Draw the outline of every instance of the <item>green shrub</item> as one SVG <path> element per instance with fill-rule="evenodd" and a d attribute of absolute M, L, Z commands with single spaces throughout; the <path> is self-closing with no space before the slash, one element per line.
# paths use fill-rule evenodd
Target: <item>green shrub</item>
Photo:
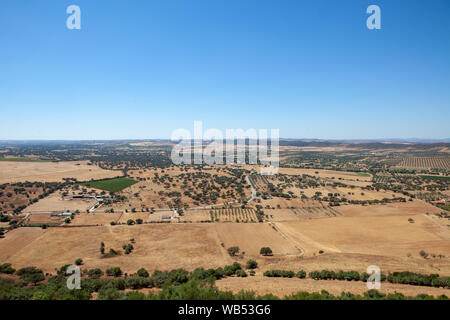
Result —
<path fill-rule="evenodd" d="M 244 270 L 240 269 L 236 271 L 236 275 L 239 277 L 247 277 L 247 274 Z"/>
<path fill-rule="evenodd" d="M 13 274 L 17 271 L 13 268 L 12 268 L 10 263 L 5 263 L 1 265 L 0 266 L 0 273 L 9 274 Z"/>
<path fill-rule="evenodd" d="M 147 270 L 143 268 L 141 268 L 137 271 L 137 275 L 140 277 L 148 278 L 149 276 L 149 274 Z"/>
<path fill-rule="evenodd" d="M 239 252 L 239 247 L 235 246 L 233 247 L 231 247 L 227 249 L 228 252 L 230 256 L 236 256 Z"/>
<path fill-rule="evenodd" d="M 108 269 L 107 268 L 106 273 L 108 276 L 119 277 L 122 275 L 122 269 L 121 271 L 120 267 L 113 267 Z"/>
<path fill-rule="evenodd" d="M 246 269 L 254 269 L 258 267 L 258 263 L 254 260 L 248 260 L 246 264 Z"/>
<path fill-rule="evenodd" d="M 260 254 L 264 256 L 269 256 L 273 255 L 273 253 L 270 247 L 262 247 L 260 250 Z"/>
<path fill-rule="evenodd" d="M 100 277 L 104 275 L 102 274 L 104 274 L 102 270 L 98 268 L 93 268 L 95 269 L 91 269 L 86 271 L 87 275 L 91 278 L 98 278 Z"/>
<path fill-rule="evenodd" d="M 167 272 L 159 271 L 160 270 L 155 270 L 150 279 L 150 285 L 153 287 L 162 288 L 165 282 L 169 280 L 169 276 Z"/>
<path fill-rule="evenodd" d="M 128 288 L 135 289 L 148 288 L 150 285 L 150 281 L 148 278 L 142 277 L 138 277 L 136 278 L 128 278 L 126 281 L 126 287 Z"/>

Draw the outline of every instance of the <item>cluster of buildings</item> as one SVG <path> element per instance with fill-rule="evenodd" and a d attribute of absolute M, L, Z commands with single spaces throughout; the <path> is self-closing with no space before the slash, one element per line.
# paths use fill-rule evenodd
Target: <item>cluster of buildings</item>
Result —
<path fill-rule="evenodd" d="M 450 203 L 450 201 L 446 199 L 442 199 L 444 200 L 430 201 L 434 204 L 438 204 L 445 205 Z"/>

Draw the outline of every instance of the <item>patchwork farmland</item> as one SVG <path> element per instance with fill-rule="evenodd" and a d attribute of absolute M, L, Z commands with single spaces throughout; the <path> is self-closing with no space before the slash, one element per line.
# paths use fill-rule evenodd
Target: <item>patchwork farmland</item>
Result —
<path fill-rule="evenodd" d="M 376 157 L 358 155 L 353 158 L 346 150 L 343 158 L 350 160 L 355 171 L 335 170 L 335 151 L 316 162 L 317 168 L 304 167 L 299 163 L 280 168 L 278 174 L 270 176 L 259 175 L 260 165 L 231 166 L 225 165 L 170 165 L 154 155 L 156 147 L 150 144 L 151 163 L 138 155 L 149 146 L 120 144 L 108 160 L 83 162 L 78 160 L 58 162 L 3 161 L 0 165 L 9 163 L 2 175 L 23 181 L 3 183 L 0 187 L 0 263 L 10 263 L 16 268 L 35 266 L 50 274 L 78 259 L 83 259 L 82 270 L 105 269 L 115 266 L 132 276 L 140 266 L 151 272 L 170 269 L 220 268 L 235 262 L 243 266 L 250 259 L 258 262 L 254 274 L 247 278 L 248 288 L 264 292 L 271 292 L 264 284 L 272 283 L 274 292 L 282 292 L 281 283 L 273 279 L 265 283 L 264 273 L 269 270 L 338 270 L 364 272 L 368 265 L 378 265 L 387 273 L 406 270 L 423 274 L 439 273 L 441 277 L 450 277 L 450 231 L 446 200 L 450 191 L 448 172 L 443 169 L 421 169 L 417 172 L 397 167 L 395 161 L 390 165 Z M 331 282 L 326 286 L 316 281 L 298 279 L 288 287 L 293 291 L 307 283 L 309 290 L 320 290 L 328 286 L 334 290 L 358 290 L 342 281 Z M 44 171 L 62 169 L 47 175 L 56 182 L 27 182 L 28 178 L 41 180 L 40 170 Z M 236 290 L 235 275 L 221 280 L 223 286 Z M 436 293 L 448 289 L 420 287 L 418 292 Z M 94 179 L 86 178 L 86 168 L 91 168 Z M 124 147 L 127 151 L 121 159 L 115 157 Z M 395 287 L 404 292 L 412 292 L 410 288 Z M 81 174 L 75 177 L 72 173 L 77 167 Z M 128 153 L 135 149 L 136 156 L 129 158 Z M 290 148 L 290 154 L 298 152 Z"/>

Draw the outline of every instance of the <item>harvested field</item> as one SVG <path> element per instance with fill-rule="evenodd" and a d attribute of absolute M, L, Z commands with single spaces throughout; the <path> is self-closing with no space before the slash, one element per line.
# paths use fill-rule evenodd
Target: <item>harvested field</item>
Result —
<path fill-rule="evenodd" d="M 284 198 L 274 197 L 274 198 L 265 200 L 263 199 L 262 198 L 260 204 L 264 207 L 262 208 L 267 208 L 267 206 L 274 209 L 288 209 L 309 206 L 313 203 L 319 204 L 319 202 L 317 201 L 307 199 L 295 198 L 288 199 Z"/>
<path fill-rule="evenodd" d="M 112 266 L 120 266 L 124 272 L 136 272 L 139 268 L 143 267 L 150 271 L 157 269 L 164 270 L 183 268 L 190 270 L 204 266 L 216 267 L 223 266 L 232 262 L 225 249 L 220 246 L 220 241 L 214 228 L 209 225 L 195 224 L 160 224 L 156 225 L 148 224 L 149 225 L 88 227 L 68 228 L 50 228 L 44 231 L 39 228 L 22 228 L 12 237 L 8 236 L 0 242 L 1 261 L 10 262 L 17 268 L 33 265 L 38 266 L 47 272 L 54 272 L 58 268 L 66 264 L 71 264 L 76 259 L 81 257 L 84 262 L 84 268 L 100 268 L 104 270 Z M 121 254 L 115 257 L 103 258 L 99 251 L 100 242 L 104 241 L 107 253 L 111 247 L 122 253 L 122 245 L 129 243 L 131 238 L 135 238 L 134 251 L 129 255 Z"/>
<path fill-rule="evenodd" d="M 84 212 L 88 209 L 92 208 L 97 201 L 94 199 L 75 199 L 63 198 L 59 193 L 55 193 L 50 195 L 27 207 L 24 211 L 27 212 L 53 212 L 60 211 L 60 212 L 69 210 L 70 211 L 74 211 L 79 210 L 80 212 Z"/>
<path fill-rule="evenodd" d="M 255 291 L 258 295 L 271 294 L 281 297 L 296 293 L 300 291 L 313 292 L 319 292 L 325 290 L 334 295 L 340 295 L 343 291 L 361 295 L 368 290 L 365 282 L 357 281 L 321 280 L 289 278 L 270 278 L 259 275 L 255 275 L 257 276 L 244 278 L 230 277 L 217 281 L 216 284 L 221 290 L 231 291 L 236 293 L 243 289 Z M 450 296 L 450 290 L 442 288 L 422 287 L 383 282 L 380 291 L 385 294 L 399 292 L 407 296 L 415 296 L 423 293 L 435 296 L 436 297 L 443 294 Z"/>
<path fill-rule="evenodd" d="M 308 272 L 316 270 L 332 270 L 336 271 L 343 270 L 347 271 L 354 270 L 360 273 L 365 272 L 368 266 L 373 265 L 378 265 L 383 273 L 409 271 L 425 274 L 438 273 L 442 276 L 450 276 L 450 268 L 449 259 L 433 258 L 431 257 L 425 260 L 421 257 L 415 256 L 408 257 L 408 256 L 401 257 L 387 256 L 372 254 L 366 254 L 335 252 L 326 252 L 323 254 L 307 255 L 303 256 L 269 257 L 261 257 L 257 259 L 261 271 L 278 269 L 283 270 L 293 270 L 297 271 L 302 269 Z"/>
<path fill-rule="evenodd" d="M 259 252 L 262 247 L 270 247 L 275 255 L 273 256 L 292 255 L 297 255 L 301 253 L 298 249 L 273 228 L 269 225 L 260 223 L 254 224 L 217 223 L 212 225 L 215 229 L 221 242 L 223 243 L 225 248 L 236 246 L 239 246 L 241 252 L 245 252 L 247 257 L 258 257 L 260 256 Z"/>
<path fill-rule="evenodd" d="M 64 219 L 61 217 L 53 217 L 49 214 L 31 214 L 28 218 L 25 223 L 33 225 L 34 224 L 50 224 L 50 225 L 62 223 Z"/>
<path fill-rule="evenodd" d="M 372 254 L 387 256 L 405 257 L 409 254 L 418 258 L 420 249 L 437 255 L 442 254 L 448 257 L 450 253 L 450 230 L 442 234 L 442 230 L 437 227 L 424 215 L 415 215 L 413 224 L 409 222 L 406 216 L 358 217 L 340 217 L 329 219 L 315 219 L 303 221 L 277 222 L 276 226 L 291 239 L 296 242 L 309 254 L 318 253 L 321 249 L 325 252 L 338 252 Z"/>
<path fill-rule="evenodd" d="M 404 216 L 408 217 L 414 215 L 420 215 L 428 213 L 432 214 L 440 212 L 439 208 L 420 200 L 415 200 L 411 202 L 408 201 L 404 203 L 400 202 L 384 204 L 374 205 L 346 205 L 340 206 L 338 210 L 343 216 L 350 217 L 371 217 L 380 216 L 378 217 L 387 216 Z"/>
<path fill-rule="evenodd" d="M 303 207 L 291 209 L 265 209 L 264 214 L 269 217 L 269 221 L 294 221 L 308 219 L 328 218 L 338 216 L 340 215 L 338 207 L 320 206 L 316 206 L 312 207 Z"/>
<path fill-rule="evenodd" d="M 323 207 L 305 207 L 293 209 L 291 209 L 294 214 L 301 219 L 321 218 L 334 217 L 339 216 L 340 214 L 337 210 L 332 207 L 325 206 Z"/>
<path fill-rule="evenodd" d="M 121 217 L 122 213 L 118 212 L 112 213 L 98 212 L 94 212 L 88 213 L 82 212 L 76 215 L 74 219 L 71 223 L 71 225 L 81 226 L 86 225 L 86 226 L 97 225 L 109 225 L 113 221 L 117 223 Z M 89 232 L 88 228 L 85 232 Z"/>
<path fill-rule="evenodd" d="M 9 183 L 29 181 L 32 182 L 62 182 L 64 178 L 75 178 L 81 181 L 87 181 L 93 179 L 111 178 L 121 175 L 120 171 L 105 170 L 93 165 L 88 165 L 86 161 L 62 162 L 18 162 L 0 161 L 0 183 Z"/>
<path fill-rule="evenodd" d="M 119 220 L 117 221 L 120 223 L 127 223 L 127 221 L 131 219 L 131 220 L 136 221 L 137 219 L 141 219 L 144 222 L 148 220 L 150 213 L 148 212 L 136 212 L 134 213 L 130 212 L 124 213 L 126 212 L 122 213 Z"/>
<path fill-rule="evenodd" d="M 37 239 L 44 234 L 44 230 L 40 228 L 18 228 L 8 232 L 3 239 L 0 239 L 0 263 L 4 263 L 10 261 L 9 259 L 18 252 L 33 243 Z M 37 265 L 40 265 L 40 261 Z"/>

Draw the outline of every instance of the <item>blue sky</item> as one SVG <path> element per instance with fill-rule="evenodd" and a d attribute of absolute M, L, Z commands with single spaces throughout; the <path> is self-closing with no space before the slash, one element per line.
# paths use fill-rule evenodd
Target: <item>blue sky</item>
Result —
<path fill-rule="evenodd" d="M 0 5 L 0 139 L 124 139 L 169 138 L 173 130 L 180 128 L 193 129 L 193 120 L 202 120 L 205 128 L 268 128 L 279 128 L 281 137 L 294 138 L 350 139 L 355 138 L 450 138 L 450 2 L 446 0 L 420 1 L 392 0 L 388 1 L 212 0 L 107 1 L 95 0 L 1 0 Z M 66 7 L 74 3 L 81 8 L 81 30 L 67 30 L 66 25 Z M 381 30 L 367 30 L 366 25 L 366 9 L 371 3 L 381 7 Z"/>

